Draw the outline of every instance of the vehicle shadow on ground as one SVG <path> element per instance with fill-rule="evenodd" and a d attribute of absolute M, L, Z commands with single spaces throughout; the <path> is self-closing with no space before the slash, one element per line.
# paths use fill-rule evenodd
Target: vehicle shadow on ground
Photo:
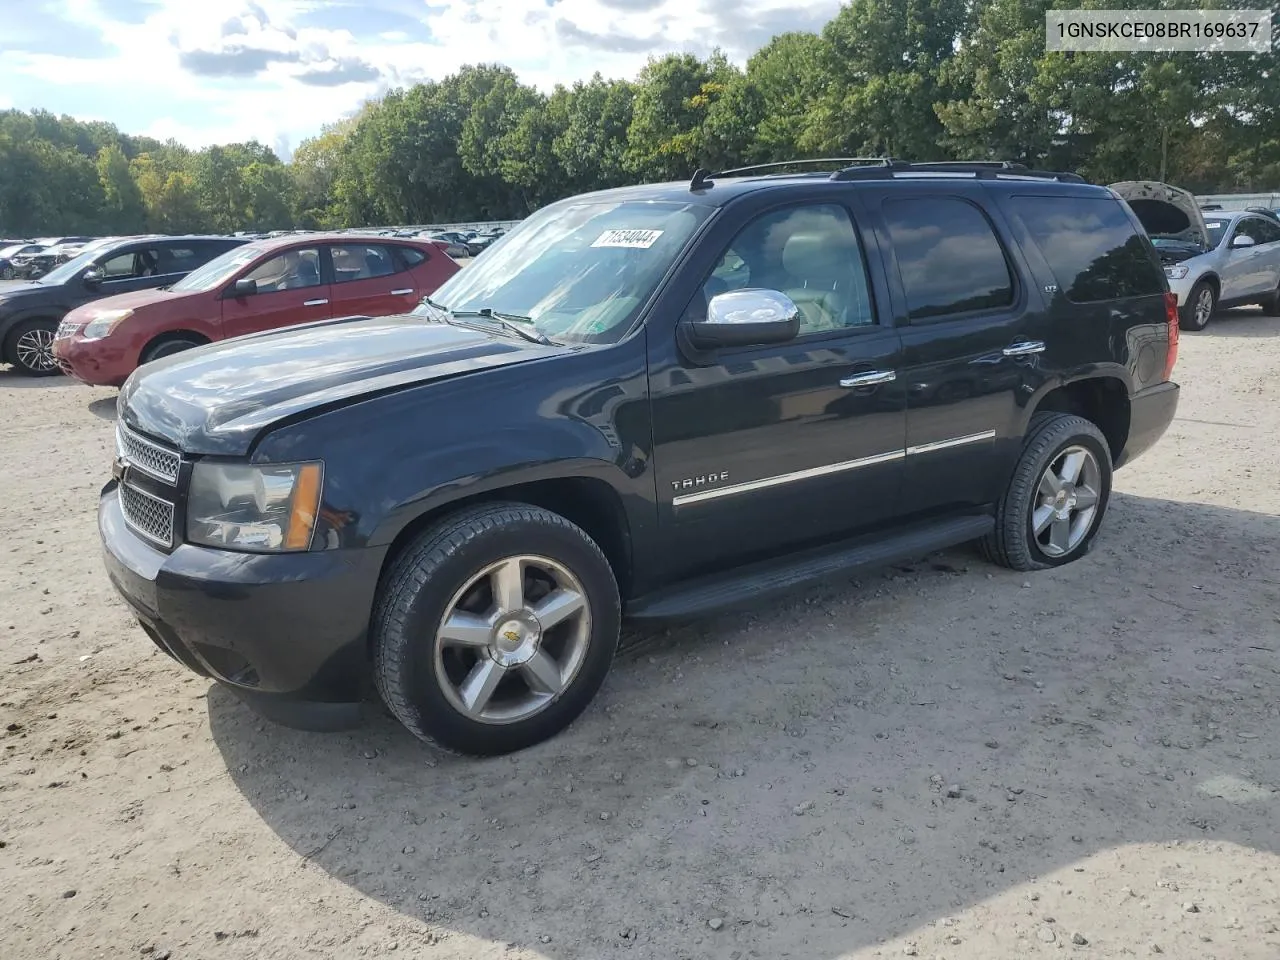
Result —
<path fill-rule="evenodd" d="M 86 408 L 97 418 L 110 422 L 117 421 L 117 396 L 101 397 L 89 403 Z"/>
<path fill-rule="evenodd" d="M 1279 661 L 1275 611 L 1280 608 L 1280 517 L 1118 494 L 1093 555 L 1058 570 L 1026 575 L 989 567 L 965 551 L 952 551 L 886 574 L 811 589 L 772 607 L 668 629 L 634 631 L 597 703 L 561 737 L 513 757 L 480 761 L 449 757 L 412 739 L 382 713 L 352 734 L 303 734 L 266 724 L 219 688 L 208 695 L 212 734 L 240 791 L 282 841 L 338 880 L 418 921 L 400 952 L 456 931 L 563 960 L 600 957 L 638 947 L 645 956 L 830 958 L 937 925 L 937 944 L 946 951 L 942 918 L 1024 884 L 1046 892 L 1039 910 L 1056 909 L 1046 874 L 1083 867 L 1127 845 L 1209 839 L 1280 852 Z M 1002 956 L 1038 947 L 1033 918 Z M 1095 956 L 1129 951 L 1091 934 Z"/>
<path fill-rule="evenodd" d="M 1265 314 L 1256 308 L 1234 308 L 1215 313 L 1213 319 L 1204 331 L 1183 334 L 1193 336 L 1211 336 L 1253 338 L 1271 338 L 1280 337 L 1280 318 Z"/>

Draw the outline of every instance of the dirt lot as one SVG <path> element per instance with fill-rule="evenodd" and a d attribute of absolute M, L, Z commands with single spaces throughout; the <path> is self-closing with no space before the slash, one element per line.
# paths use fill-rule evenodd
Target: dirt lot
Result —
<path fill-rule="evenodd" d="M 1026 576 L 992 568 L 960 550 L 881 576 L 815 590 L 763 611 L 666 631 L 635 632 L 599 700 L 565 736 L 516 757 L 484 762 L 448 759 L 418 744 L 374 708 L 368 726 L 351 734 L 307 735 L 271 726 L 157 653 L 112 594 L 100 563 L 93 511 L 108 468 L 115 393 L 0 373 L 0 531 L 0 847 L 0 958 L 443 958 L 855 958 L 913 956 L 977 960 L 1052 955 L 1275 959 L 1280 952 L 1280 322 L 1243 310 L 1182 341 L 1180 418 L 1158 448 L 1120 474 L 1109 520 L 1092 556 L 1056 572 Z"/>

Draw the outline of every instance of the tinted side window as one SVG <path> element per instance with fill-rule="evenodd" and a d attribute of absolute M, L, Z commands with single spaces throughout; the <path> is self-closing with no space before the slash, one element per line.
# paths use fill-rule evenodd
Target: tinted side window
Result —
<path fill-rule="evenodd" d="M 1079 303 L 1157 294 L 1164 290 L 1161 273 L 1145 243 L 1120 205 L 1112 199 L 1101 198 L 1019 196 L 1012 199 L 1012 206 L 1044 256 L 1061 290 L 1069 300 Z"/>
<path fill-rule="evenodd" d="M 154 276 L 161 272 L 159 251 L 153 247 L 149 249 L 135 250 L 110 256 L 100 263 L 105 280 L 120 280 Z"/>
<path fill-rule="evenodd" d="M 409 247 L 397 247 L 400 257 L 408 267 L 412 267 L 422 263 L 426 258 L 426 254 L 417 249 Z"/>
<path fill-rule="evenodd" d="M 733 239 L 690 308 L 689 315 L 705 316 L 707 303 L 717 294 L 745 287 L 760 287 L 781 291 L 794 301 L 800 312 L 800 335 L 812 334 L 875 323 L 868 281 L 858 237 L 848 212 L 842 206 L 812 204 L 766 213 L 750 223 Z"/>
<path fill-rule="evenodd" d="M 334 282 L 339 283 L 375 278 L 395 273 L 397 269 L 390 252 L 385 246 L 370 244 L 346 244 L 330 246 L 334 274 Z"/>
<path fill-rule="evenodd" d="M 291 249 L 262 263 L 243 278 L 256 280 L 259 293 L 265 293 L 319 286 L 321 282 L 319 268 L 319 250 L 315 248 Z"/>
<path fill-rule="evenodd" d="M 1013 280 L 1001 246 L 984 214 L 974 205 L 961 199 L 932 197 L 884 201 L 883 211 L 895 252 L 911 320 L 933 318 L 1012 305 L 1014 297 Z"/>
<path fill-rule="evenodd" d="M 1280 225 L 1274 224 L 1262 218 L 1250 217 L 1241 220 L 1236 229 L 1235 235 L 1242 235 L 1251 237 L 1258 244 L 1272 242 L 1280 238 Z"/>

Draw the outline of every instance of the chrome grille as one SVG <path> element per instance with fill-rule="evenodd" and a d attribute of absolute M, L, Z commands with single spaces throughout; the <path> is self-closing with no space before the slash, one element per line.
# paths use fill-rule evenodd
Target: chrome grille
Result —
<path fill-rule="evenodd" d="M 129 485 L 125 483 L 120 485 L 120 502 L 125 521 L 135 532 L 156 544 L 167 548 L 172 546 L 174 531 L 174 505 Z"/>
<path fill-rule="evenodd" d="M 55 339 L 65 339 L 69 338 L 81 327 L 80 323 L 64 319 L 60 322 L 55 335 Z"/>
<path fill-rule="evenodd" d="M 172 484 L 176 483 L 180 472 L 181 459 L 178 453 L 140 437 L 122 425 L 117 425 L 117 441 L 118 453 L 122 459 L 149 474 Z"/>

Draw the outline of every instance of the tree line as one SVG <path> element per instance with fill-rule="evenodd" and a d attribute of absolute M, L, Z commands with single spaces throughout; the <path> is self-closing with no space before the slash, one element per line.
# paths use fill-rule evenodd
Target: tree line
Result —
<path fill-rule="evenodd" d="M 1091 180 L 1160 179 L 1200 192 L 1273 190 L 1280 186 L 1280 71 L 1276 53 L 1045 53 L 1044 16 L 1048 0 L 852 0 L 819 33 L 793 32 L 777 36 L 740 68 L 718 51 L 704 57 L 685 53 L 653 58 L 634 80 L 593 77 L 543 94 L 500 64 L 471 65 L 441 80 L 392 91 L 301 144 L 288 164 L 256 141 L 195 150 L 44 112 L 0 111 L 0 234 L 189 232 L 331 227 L 517 218 L 568 194 L 636 182 L 686 178 L 695 170 L 818 156 L 891 156 L 907 159 L 1002 159 L 1079 172 Z"/>

